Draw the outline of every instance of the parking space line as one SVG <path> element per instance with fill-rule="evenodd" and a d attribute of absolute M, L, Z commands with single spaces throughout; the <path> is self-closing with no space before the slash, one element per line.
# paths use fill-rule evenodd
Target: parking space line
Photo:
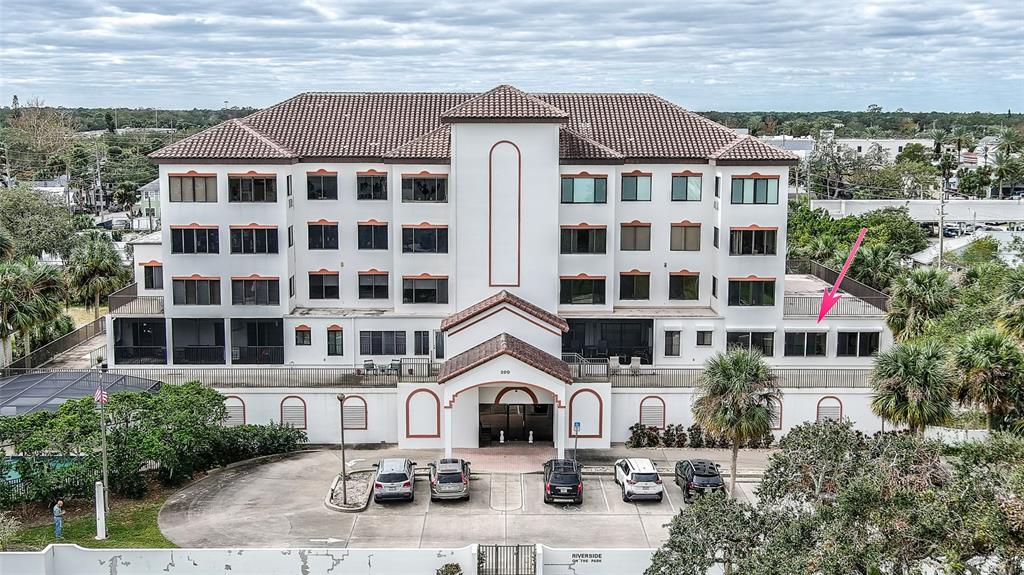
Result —
<path fill-rule="evenodd" d="M 520 473 L 521 500 L 521 509 L 524 514 L 527 512 L 526 499 L 526 489 L 525 485 L 524 474 Z"/>
<path fill-rule="evenodd" d="M 351 527 L 345 547 L 350 547 L 352 540 L 359 517 L 359 514 L 354 514 L 354 520 Z"/>
<path fill-rule="evenodd" d="M 676 514 L 676 510 L 671 500 L 671 496 L 667 487 L 663 483 L 663 490 L 664 498 L 668 500 L 669 506 L 672 511 L 673 516 Z"/>
<path fill-rule="evenodd" d="M 608 499 L 604 489 L 603 478 L 598 477 L 600 485 L 600 489 L 606 508 L 606 512 L 610 513 L 610 507 Z"/>

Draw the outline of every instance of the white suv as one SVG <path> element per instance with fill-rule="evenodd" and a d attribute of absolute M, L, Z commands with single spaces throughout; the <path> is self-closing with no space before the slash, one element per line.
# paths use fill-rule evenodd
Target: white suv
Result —
<path fill-rule="evenodd" d="M 627 502 L 635 499 L 648 498 L 662 501 L 664 494 L 662 481 L 653 462 L 649 459 L 643 458 L 618 459 L 615 463 L 615 482 L 622 486 L 622 499 Z"/>

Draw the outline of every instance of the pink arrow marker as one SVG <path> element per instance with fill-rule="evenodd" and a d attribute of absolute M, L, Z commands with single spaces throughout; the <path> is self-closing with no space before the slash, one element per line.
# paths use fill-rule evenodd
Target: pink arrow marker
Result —
<path fill-rule="evenodd" d="M 837 294 L 839 288 L 867 232 L 867 228 L 862 228 L 844 264 L 832 289 L 831 293 L 826 289 L 823 294 L 818 316 L 817 322 L 820 323 L 831 309 L 839 300 L 843 294 Z"/>

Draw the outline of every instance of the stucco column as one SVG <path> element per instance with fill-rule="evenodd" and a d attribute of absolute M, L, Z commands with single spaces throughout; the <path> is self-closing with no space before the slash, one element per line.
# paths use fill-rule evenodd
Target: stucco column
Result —
<path fill-rule="evenodd" d="M 555 429 L 553 434 L 555 446 L 557 451 L 556 458 L 561 459 L 565 458 L 566 428 L 566 410 L 564 405 L 559 405 L 556 410 L 555 417 Z"/>
<path fill-rule="evenodd" d="M 446 404 L 442 410 L 444 422 L 443 438 L 444 452 L 444 458 L 452 458 L 452 407 Z"/>

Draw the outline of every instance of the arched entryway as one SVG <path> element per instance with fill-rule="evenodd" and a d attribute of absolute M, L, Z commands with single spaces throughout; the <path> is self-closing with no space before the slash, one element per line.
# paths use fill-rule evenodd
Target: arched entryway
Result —
<path fill-rule="evenodd" d="M 530 387 L 512 385 L 504 386 L 500 385 L 480 387 L 478 392 L 479 412 L 479 447 L 485 447 L 501 443 L 512 444 L 553 444 L 554 432 L 554 418 L 557 399 L 555 395 L 543 389 L 534 390 Z"/>

